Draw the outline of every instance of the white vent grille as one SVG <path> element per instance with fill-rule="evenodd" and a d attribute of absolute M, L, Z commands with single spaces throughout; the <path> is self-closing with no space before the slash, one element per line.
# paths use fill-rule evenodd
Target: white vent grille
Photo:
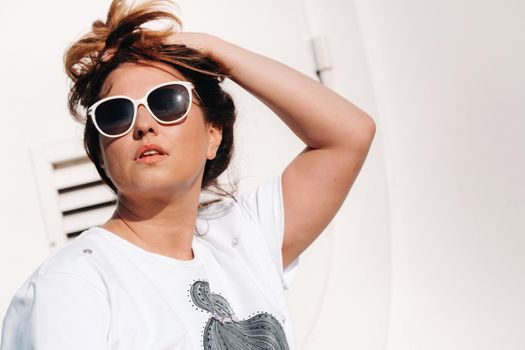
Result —
<path fill-rule="evenodd" d="M 112 215 L 116 202 L 116 197 L 100 178 L 94 166 L 85 154 L 81 146 L 77 144 L 78 141 L 56 143 L 43 148 L 34 149 L 32 153 L 38 189 L 40 194 L 42 211 L 51 249 L 55 249 L 64 244 L 88 228 L 102 224 Z"/>
<path fill-rule="evenodd" d="M 58 193 L 58 203 L 60 211 L 62 215 L 63 231 L 68 238 L 75 237 L 87 228 L 101 224 L 105 221 L 112 215 L 116 202 L 115 196 L 103 182 L 97 172 L 90 160 L 85 156 L 81 158 L 72 159 L 53 164 L 54 174 L 53 173 L 55 187 Z"/>

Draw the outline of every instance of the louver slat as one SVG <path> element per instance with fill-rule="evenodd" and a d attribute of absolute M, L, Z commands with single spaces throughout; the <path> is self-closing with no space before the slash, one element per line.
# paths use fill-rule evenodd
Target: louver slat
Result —
<path fill-rule="evenodd" d="M 91 162 L 87 161 L 79 164 L 75 164 L 70 166 L 65 166 L 55 167 L 53 177 L 55 186 L 57 190 L 63 190 L 63 189 L 82 185 L 88 183 L 96 182 L 100 180 L 100 177 L 97 172 L 94 166 Z"/>
<path fill-rule="evenodd" d="M 81 231 L 90 227 L 100 225 L 112 216 L 115 207 L 113 204 L 108 206 L 100 207 L 86 211 L 75 212 L 74 214 L 67 215 L 63 216 L 63 229 L 66 235 L 70 233 Z"/>
<path fill-rule="evenodd" d="M 90 207 L 103 203 L 111 202 L 115 200 L 115 196 L 105 184 L 99 183 L 94 183 L 96 185 L 65 192 L 59 194 L 59 206 L 62 213 L 81 208 Z"/>

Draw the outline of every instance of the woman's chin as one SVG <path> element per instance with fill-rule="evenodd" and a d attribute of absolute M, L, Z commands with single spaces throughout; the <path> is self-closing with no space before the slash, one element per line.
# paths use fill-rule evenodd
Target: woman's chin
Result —
<path fill-rule="evenodd" d="M 164 198 L 173 198 L 185 193 L 192 192 L 193 190 L 200 191 L 200 185 L 199 176 L 203 174 L 192 175 L 191 168 L 187 166 L 183 168 L 187 171 L 175 171 L 172 166 L 170 169 L 163 167 L 158 167 L 138 170 L 133 168 L 120 172 L 126 175 L 122 176 L 118 179 L 112 179 L 120 193 L 128 197 L 134 197 L 145 198 L 152 197 L 161 199 Z"/>
<path fill-rule="evenodd" d="M 172 188 L 160 187 L 158 186 L 154 187 L 152 186 L 144 187 L 132 187 L 124 189 L 119 191 L 119 196 L 120 200 L 125 199 L 125 201 L 131 201 L 135 202 L 139 201 L 144 202 L 149 201 L 149 202 L 153 201 L 157 203 L 168 203 L 172 202 L 175 196 Z"/>
<path fill-rule="evenodd" d="M 156 199 L 160 200 L 164 199 L 169 200 L 174 198 L 179 194 L 190 191 L 187 184 L 173 181 L 173 177 L 167 181 L 162 181 L 165 179 L 159 178 L 154 178 L 154 177 L 142 182 L 135 182 L 135 183 L 123 186 L 119 186 L 119 192 L 127 197 L 135 197 L 143 199 Z"/>

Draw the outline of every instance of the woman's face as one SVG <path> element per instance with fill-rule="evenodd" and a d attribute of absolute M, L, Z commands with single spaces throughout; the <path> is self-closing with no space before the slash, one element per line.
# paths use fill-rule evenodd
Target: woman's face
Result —
<path fill-rule="evenodd" d="M 200 102 L 193 91 L 193 101 L 189 113 L 183 121 L 170 125 L 160 124 L 152 117 L 144 106 L 140 105 L 137 111 L 136 121 L 131 131 L 125 135 L 118 138 L 110 138 L 100 135 L 100 145 L 105 172 L 118 189 L 119 195 L 136 196 L 171 196 L 192 189 L 199 192 L 206 160 L 214 158 L 222 136 L 222 131 L 207 123 L 202 110 L 195 104 Z M 125 95 L 135 99 L 142 98 L 149 89 L 159 84 L 175 80 L 187 80 L 175 69 L 163 64 L 148 65 L 127 63 L 121 65 L 108 76 L 101 90 L 101 98 L 116 95 Z M 165 154 L 147 159 L 138 157 L 139 149 L 146 144 L 160 146 Z"/>

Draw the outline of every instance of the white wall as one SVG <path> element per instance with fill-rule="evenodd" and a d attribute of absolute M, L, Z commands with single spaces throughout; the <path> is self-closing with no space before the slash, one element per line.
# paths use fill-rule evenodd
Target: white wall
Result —
<path fill-rule="evenodd" d="M 316 250 L 323 243 L 323 239 L 332 238 L 330 264 L 326 271 L 324 296 L 315 325 L 308 329 L 312 332 L 304 341 L 304 349 L 386 349 L 390 291 L 390 235 L 388 197 L 383 140 L 383 129 L 377 112 L 371 76 L 355 6 L 351 1 L 331 0 L 304 0 L 309 35 L 314 36 L 326 36 L 329 45 L 333 67 L 332 74 L 334 89 L 371 115 L 377 124 L 377 131 L 367 159 L 345 202 L 331 225 L 330 236 L 321 237 L 311 252 L 318 254 Z M 305 274 L 314 268 L 301 270 Z M 298 293 L 304 293 L 304 289 L 299 289 Z"/>
<path fill-rule="evenodd" d="M 66 139 L 81 139 L 81 128 L 70 120 L 66 107 L 67 85 L 62 66 L 62 55 L 67 45 L 87 30 L 94 19 L 104 17 L 109 1 L 78 0 L 67 2 L 9 2 L 3 4 L 0 31 L 4 33 L 0 66 L 0 94 L 4 132 L 0 140 L 0 147 L 5 150 L 0 178 L 0 212 L 3 228 L 0 232 L 0 314 L 4 314 L 13 293 L 49 253 L 49 246 L 29 151 Z M 287 293 L 299 343 L 303 349 L 337 348 L 383 349 L 386 343 L 389 291 L 389 238 L 387 196 L 382 139 L 382 126 L 378 121 L 378 132 L 369 157 L 341 210 L 326 231 L 301 257 L 301 267 L 292 289 Z M 186 30 L 209 32 L 285 63 L 313 77 L 315 69 L 309 43 L 310 35 L 327 35 L 332 48 L 334 88 L 377 119 L 371 79 L 354 7 L 352 2 L 309 0 L 302 4 L 300 0 L 258 2 L 201 0 L 179 1 Z M 253 187 L 261 180 L 281 171 L 305 146 L 264 104 L 230 82 L 227 86 L 237 100 L 239 119 L 236 131 L 237 145 L 232 172 L 233 176 L 242 176 L 241 190 Z"/>
<path fill-rule="evenodd" d="M 523 349 L 525 345 L 525 95 L 525 2 L 521 0 L 479 1 L 355 0 L 377 100 L 378 118 L 383 131 L 388 173 L 392 230 L 392 303 L 388 350 L 454 350 Z"/>
<path fill-rule="evenodd" d="M 39 200 L 34 171 L 30 156 L 30 151 L 64 138 L 81 138 L 81 131 L 67 116 L 66 102 L 67 90 L 65 75 L 61 66 L 63 52 L 67 37 L 77 33 L 75 19 L 65 16 L 52 18 L 50 14 L 58 13 L 58 6 L 52 3 L 35 2 L 30 3 L 24 2 L 7 2 L 3 4 L 0 28 L 4 38 L 1 49 L 0 74 L 1 78 L 0 89 L 1 121 L 6 128 L 0 138 L 0 147 L 3 151 L 0 180 L 0 218 L 2 225 L 0 232 L 0 274 L 1 278 L 0 297 L 0 310 L 3 316 L 11 296 L 28 276 L 49 253 L 49 245 Z M 95 16 L 95 12 L 87 6 L 77 6 L 87 15 Z M 65 5 L 64 11 L 72 13 L 76 12 L 73 5 Z"/>

